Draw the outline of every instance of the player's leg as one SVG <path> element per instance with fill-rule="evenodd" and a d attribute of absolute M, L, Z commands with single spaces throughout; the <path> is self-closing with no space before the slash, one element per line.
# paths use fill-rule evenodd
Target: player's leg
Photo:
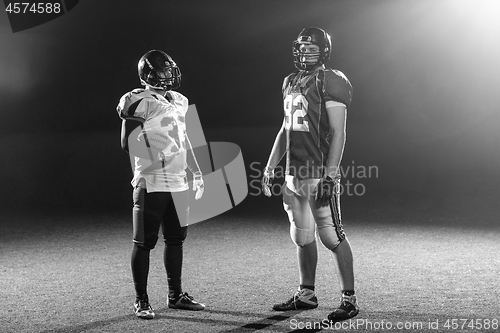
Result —
<path fill-rule="evenodd" d="M 163 259 L 166 272 L 169 290 L 169 301 L 168 306 L 171 308 L 197 311 L 205 308 L 204 304 L 198 303 L 189 295 L 182 290 L 183 244 L 187 236 L 187 224 L 189 213 L 189 195 L 188 191 L 177 192 L 169 193 L 168 205 L 164 213 L 162 227 L 165 246 Z"/>
<path fill-rule="evenodd" d="M 316 239 L 316 226 L 308 202 L 308 196 L 303 193 L 301 185 L 299 181 L 290 177 L 287 177 L 286 183 L 283 187 L 283 201 L 284 209 L 288 216 L 290 224 L 290 235 L 297 248 L 297 256 L 299 269 L 300 283 L 299 288 L 295 295 L 286 302 L 274 305 L 273 309 L 280 311 L 299 309 L 309 309 L 316 308 L 318 304 L 314 291 L 317 262 L 318 257 Z"/>
<path fill-rule="evenodd" d="M 314 290 L 318 257 L 317 243 L 315 239 L 310 243 L 303 246 L 297 246 L 297 259 L 298 257 L 300 284 L 302 286 L 308 286 L 310 289 Z"/>
<path fill-rule="evenodd" d="M 345 320 L 356 316 L 359 312 L 354 286 L 354 280 L 353 259 L 351 245 L 346 237 L 333 251 L 333 253 L 337 262 L 338 272 L 342 290 L 342 294 L 340 298 L 340 305 L 328 315 L 328 319 L 334 322 Z"/>
<path fill-rule="evenodd" d="M 168 281 L 169 293 L 169 298 L 178 297 L 182 292 L 181 277 L 182 273 L 183 255 L 183 243 L 187 235 L 187 227 L 181 227 L 173 198 L 172 197 L 172 193 L 168 192 L 168 203 L 163 217 L 162 228 L 163 237 L 165 245 L 163 259 Z M 178 212 L 182 215 L 182 210 Z"/>
<path fill-rule="evenodd" d="M 316 203 L 313 198 L 310 199 L 313 215 L 317 225 L 318 233 L 321 241 L 325 247 L 332 251 L 333 256 L 336 259 L 340 282 L 342 290 L 354 290 L 353 259 L 350 245 L 346 237 L 341 220 L 340 206 L 337 202 L 337 196 L 335 198 L 329 206 L 321 206 Z"/>
<path fill-rule="evenodd" d="M 351 247 L 349 240 L 346 237 L 332 252 L 333 255 L 337 263 L 338 272 L 341 289 L 344 291 L 354 290 L 354 278 L 353 261 L 353 257 Z"/>
<path fill-rule="evenodd" d="M 359 311 L 354 290 L 354 281 L 353 258 L 351 247 L 343 229 L 341 220 L 340 201 L 340 196 L 337 192 L 329 205 L 321 207 L 311 197 L 310 202 L 313 214 L 316 221 L 319 236 L 324 246 L 333 252 L 332 253 L 337 265 L 337 271 L 342 292 L 341 301 L 341 305 L 328 316 L 328 320 L 337 321 L 345 320 L 356 316 Z"/>
<path fill-rule="evenodd" d="M 290 224 L 290 234 L 291 238 L 297 247 L 297 256 L 299 265 L 300 285 L 315 287 L 315 281 L 318 256 L 316 238 L 316 226 L 308 200 L 309 196 L 310 184 L 310 180 L 299 180 L 289 176 L 283 190 L 283 201 L 284 209 L 288 216 Z"/>
<path fill-rule="evenodd" d="M 154 193 L 147 193 L 143 183 L 140 182 L 138 186 L 134 189 L 133 198 L 134 205 L 133 208 L 133 240 L 134 244 L 131 257 L 131 265 L 132 273 L 136 295 L 136 300 L 134 303 L 135 313 L 139 318 L 150 319 L 154 317 L 154 312 L 150 305 L 147 291 L 147 287 L 150 259 L 150 250 L 155 247 L 158 237 L 158 232 L 161 221 L 161 207 L 157 208 L 157 202 Z"/>

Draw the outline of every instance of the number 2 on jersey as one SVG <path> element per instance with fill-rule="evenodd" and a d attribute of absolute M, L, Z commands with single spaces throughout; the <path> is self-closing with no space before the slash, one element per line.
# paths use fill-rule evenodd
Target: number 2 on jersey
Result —
<path fill-rule="evenodd" d="M 307 113 L 308 105 L 307 101 L 302 94 L 288 94 L 284 100 L 285 124 L 285 129 L 287 130 L 309 132 L 308 122 L 304 119 Z"/>

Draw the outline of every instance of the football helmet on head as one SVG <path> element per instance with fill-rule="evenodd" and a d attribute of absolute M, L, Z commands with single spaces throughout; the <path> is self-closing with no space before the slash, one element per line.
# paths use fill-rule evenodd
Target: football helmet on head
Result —
<path fill-rule="evenodd" d="M 152 50 L 149 51 L 141 57 L 138 63 L 138 73 L 141 83 L 146 86 L 150 86 L 155 89 L 168 90 L 179 88 L 181 83 L 181 72 L 172 58 L 164 52 L 159 50 Z"/>
<path fill-rule="evenodd" d="M 320 65 L 325 63 L 330 59 L 331 51 L 331 39 L 329 34 L 322 29 L 315 27 L 309 27 L 302 30 L 299 34 L 297 38 L 293 43 L 293 58 L 295 67 L 300 70 L 310 70 Z M 319 47 L 319 52 L 311 52 L 305 53 L 301 45 L 311 45 L 311 44 Z M 307 61 L 315 58 L 317 59 L 315 62 Z"/>

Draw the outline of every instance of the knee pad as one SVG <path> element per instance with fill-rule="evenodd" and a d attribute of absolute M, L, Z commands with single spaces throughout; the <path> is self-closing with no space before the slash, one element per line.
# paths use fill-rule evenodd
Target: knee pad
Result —
<path fill-rule="evenodd" d="M 320 208 L 315 210 L 315 219 L 317 224 L 319 237 L 323 245 L 330 250 L 334 250 L 346 237 L 340 218 L 340 212 L 337 207 L 331 204 L 328 206 Z"/>
<path fill-rule="evenodd" d="M 340 245 L 340 244 L 345 238 L 345 234 L 342 238 L 340 237 L 339 237 L 337 233 L 333 227 L 325 227 L 327 228 L 318 229 L 318 233 L 321 241 L 324 246 L 329 250 L 333 250 Z"/>
<path fill-rule="evenodd" d="M 140 247 L 145 249 L 150 250 L 154 249 L 157 243 L 158 239 L 158 235 L 157 235 L 150 233 L 145 232 L 144 227 L 143 225 L 134 221 L 133 234 L 133 242 Z"/>
<path fill-rule="evenodd" d="M 143 244 L 141 245 L 145 248 L 150 250 L 154 249 L 156 245 L 158 240 L 158 236 L 155 236 L 151 235 L 146 237 Z"/>
<path fill-rule="evenodd" d="M 187 236 L 187 227 L 179 227 L 181 228 L 177 228 L 174 230 L 168 230 L 164 231 L 164 243 L 168 245 L 176 245 L 181 246 L 186 238 Z"/>
<path fill-rule="evenodd" d="M 315 235 L 315 231 L 313 228 L 312 231 L 308 229 L 300 229 L 296 227 L 294 223 L 291 223 L 290 230 L 290 234 L 291 238 L 295 245 L 302 247 L 308 245 L 314 241 L 316 239 Z"/>
<path fill-rule="evenodd" d="M 149 258 L 150 250 L 142 245 L 143 244 L 134 243 L 133 251 L 133 255 L 136 256 L 144 258 Z"/>
<path fill-rule="evenodd" d="M 298 246 L 305 246 L 313 242 L 316 238 L 316 226 L 307 201 L 307 198 L 301 198 L 292 192 L 288 193 L 286 190 L 283 196 L 283 205 L 284 209 L 287 214 L 290 224 L 290 236 L 293 242 Z"/>

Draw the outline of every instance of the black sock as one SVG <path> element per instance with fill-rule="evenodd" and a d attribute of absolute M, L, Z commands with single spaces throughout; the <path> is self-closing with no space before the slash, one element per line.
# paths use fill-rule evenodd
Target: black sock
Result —
<path fill-rule="evenodd" d="M 145 295 L 147 295 L 147 284 L 149 268 L 150 260 L 150 250 L 146 249 L 134 244 L 131 259 L 131 263 L 132 273 L 136 295 L 137 299 L 141 298 Z"/>
<path fill-rule="evenodd" d="M 305 285 L 300 285 L 300 289 L 302 290 L 303 289 L 309 289 L 313 291 L 315 290 L 315 286 Z"/>
<path fill-rule="evenodd" d="M 166 244 L 164 250 L 164 265 L 166 270 L 169 290 L 169 299 L 177 299 L 182 292 L 181 277 L 182 273 L 183 253 L 183 244 Z"/>
<path fill-rule="evenodd" d="M 342 291 L 344 295 L 349 296 L 353 296 L 355 293 L 355 291 L 353 290 L 344 290 Z"/>

